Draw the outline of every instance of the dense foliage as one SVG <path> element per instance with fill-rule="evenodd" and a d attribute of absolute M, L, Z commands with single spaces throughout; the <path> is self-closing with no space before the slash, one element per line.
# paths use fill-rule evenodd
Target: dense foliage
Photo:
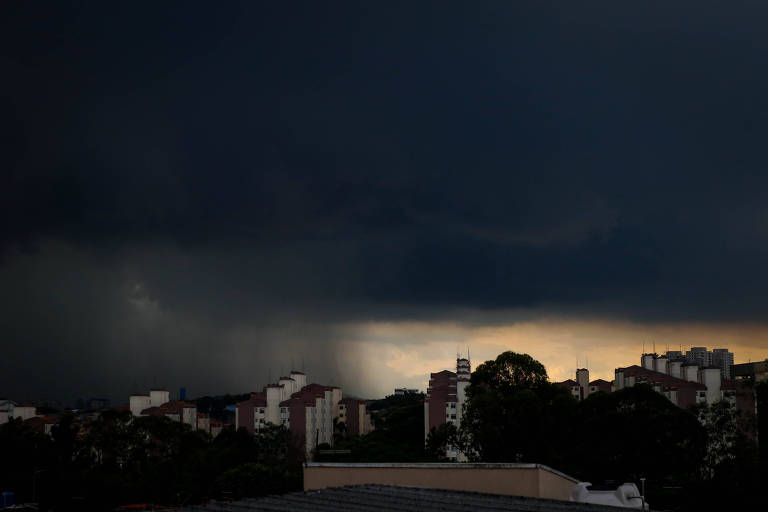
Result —
<path fill-rule="evenodd" d="M 504 352 L 496 360 L 484 363 L 473 373 L 461 429 L 444 443 L 460 445 L 471 460 L 490 462 L 536 462 L 546 464 L 586 481 L 595 483 L 624 482 L 638 483 L 641 477 L 646 478 L 648 499 L 655 507 L 685 510 L 703 510 L 719 501 L 727 509 L 739 505 L 748 506 L 756 504 L 761 479 L 768 482 L 765 464 L 760 465 L 754 434 L 755 430 L 754 416 L 742 414 L 723 403 L 683 410 L 647 386 L 639 385 L 612 393 L 596 393 L 578 403 L 567 389 L 548 383 L 545 367 L 527 355 Z M 764 401 L 768 385 L 762 385 L 760 396 Z M 712 496 L 712 489 L 718 489 L 718 495 Z"/>
<path fill-rule="evenodd" d="M 118 505 L 130 503 L 151 503 L 174 505 L 196 503 L 208 498 L 235 498 L 296 490 L 301 488 L 300 464 L 302 459 L 293 442 L 290 433 L 284 427 L 270 426 L 254 437 L 244 430 L 225 430 L 213 440 L 207 433 L 191 430 L 187 425 L 162 417 L 132 418 L 129 412 L 105 411 L 99 419 L 86 427 L 77 428 L 66 415 L 49 435 L 35 432 L 18 419 L 0 427 L 0 445 L 5 463 L 0 465 L 0 488 L 17 492 L 17 501 L 39 500 L 42 509 L 111 509 Z"/>

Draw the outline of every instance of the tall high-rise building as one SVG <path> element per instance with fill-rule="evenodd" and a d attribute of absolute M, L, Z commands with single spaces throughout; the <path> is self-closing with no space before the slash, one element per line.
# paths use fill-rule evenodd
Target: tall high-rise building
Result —
<path fill-rule="evenodd" d="M 723 348 L 718 348 L 708 351 L 706 347 L 691 347 L 691 350 L 685 352 L 685 358 L 688 363 L 697 364 L 700 368 L 705 367 L 719 367 L 722 380 L 729 380 L 733 379 L 734 354 L 727 349 Z"/>
<path fill-rule="evenodd" d="M 685 353 L 685 357 L 688 362 L 697 364 L 699 367 L 710 366 L 712 365 L 712 353 L 707 351 L 707 347 L 691 347 L 691 349 Z"/>
<path fill-rule="evenodd" d="M 442 424 L 451 422 L 459 429 L 466 397 L 466 389 L 470 382 L 471 372 L 470 360 L 466 358 L 457 358 L 456 372 L 445 370 L 435 373 L 431 373 L 424 406 L 425 441 L 432 428 L 437 428 Z M 449 447 L 446 454 L 449 459 L 464 460 L 464 456 L 453 447 Z"/>
<path fill-rule="evenodd" d="M 734 354 L 727 349 L 714 349 L 712 352 L 712 365 L 720 368 L 722 380 L 729 380 L 733 379 L 734 371 L 733 372 L 734 362 Z"/>

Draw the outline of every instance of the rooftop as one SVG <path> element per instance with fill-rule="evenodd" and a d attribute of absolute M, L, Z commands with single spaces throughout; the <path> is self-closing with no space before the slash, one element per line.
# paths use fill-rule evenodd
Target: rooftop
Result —
<path fill-rule="evenodd" d="M 266 510 L 273 511 L 293 511 L 302 512 L 394 510 L 417 512 L 446 511 L 494 511 L 585 512 L 616 512 L 616 507 L 534 498 L 408 487 L 376 485 L 369 484 L 293 493 L 277 496 L 231 502 L 213 502 L 205 506 L 194 506 L 181 510 L 200 512 L 205 511 L 238 512 Z"/>

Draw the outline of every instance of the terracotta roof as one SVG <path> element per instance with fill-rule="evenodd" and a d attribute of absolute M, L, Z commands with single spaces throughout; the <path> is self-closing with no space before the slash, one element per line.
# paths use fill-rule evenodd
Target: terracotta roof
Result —
<path fill-rule="evenodd" d="M 653 384 L 662 384 L 667 388 L 693 388 L 701 390 L 706 390 L 706 386 L 697 382 L 693 382 L 677 378 L 670 375 L 643 368 L 637 365 L 624 368 L 618 368 L 617 371 L 622 371 L 627 376 L 643 377 L 638 382 L 649 382 Z"/>
<path fill-rule="evenodd" d="M 246 406 L 261 407 L 267 407 L 266 394 L 262 392 L 263 393 L 252 393 L 250 399 L 236 404 L 236 407 Z"/>

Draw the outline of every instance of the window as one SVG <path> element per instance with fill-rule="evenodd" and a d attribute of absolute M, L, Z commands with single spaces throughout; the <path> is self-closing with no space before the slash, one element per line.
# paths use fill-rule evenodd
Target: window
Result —
<path fill-rule="evenodd" d="M 451 403 L 451 409 L 456 409 L 456 403 Z"/>
<path fill-rule="evenodd" d="M 456 414 L 453 414 L 449 417 L 451 417 L 451 419 L 456 419 Z"/>
<path fill-rule="evenodd" d="M 281 408 L 280 412 L 282 413 L 286 413 L 287 412 L 287 408 Z"/>
<path fill-rule="evenodd" d="M 264 413 L 264 409 L 262 408 L 260 408 L 259 411 L 259 413 L 263 414 Z"/>

